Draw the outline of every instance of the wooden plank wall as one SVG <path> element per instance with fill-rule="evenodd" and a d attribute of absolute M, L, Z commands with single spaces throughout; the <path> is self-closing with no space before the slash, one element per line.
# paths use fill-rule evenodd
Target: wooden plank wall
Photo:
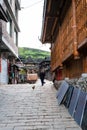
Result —
<path fill-rule="evenodd" d="M 61 33 L 62 31 L 61 36 L 62 38 L 61 41 L 63 51 L 62 49 L 63 52 L 62 59 L 63 62 L 68 56 L 69 54 L 70 56 L 73 52 L 73 28 L 72 30 L 73 22 L 73 17 L 72 10 L 72 6 L 71 6 L 68 11 L 66 16 L 65 17 L 64 21 L 61 27 Z"/>
<path fill-rule="evenodd" d="M 52 70 L 56 69 L 59 65 L 60 67 L 62 60 L 61 62 L 62 58 L 62 52 L 61 39 L 61 32 L 60 31 L 62 30 L 59 30 L 59 33 L 57 37 L 56 41 L 54 45 L 54 47 L 52 51 L 52 60 L 51 64 L 52 66 Z"/>
<path fill-rule="evenodd" d="M 76 4 L 76 20 L 77 24 L 76 22 L 77 26 L 77 35 L 78 41 L 78 45 L 82 43 L 83 42 L 86 37 L 87 39 L 87 0 L 75 0 Z"/>
<path fill-rule="evenodd" d="M 73 32 L 72 28 L 73 22 L 72 7 L 70 7 L 66 16 L 65 17 L 63 24 L 59 27 L 59 32 L 57 36 L 57 38 L 54 44 L 54 47 L 52 51 L 52 60 L 51 65 L 53 71 L 54 69 L 62 64 L 62 61 L 66 59 L 68 55 L 72 54 L 73 52 Z"/>
<path fill-rule="evenodd" d="M 73 22 L 73 9 L 72 4 L 71 4 L 65 17 L 63 23 L 59 28 L 59 32 L 57 36 L 57 38 L 54 44 L 54 47 L 51 53 L 52 58 L 51 65 L 52 70 L 54 70 L 62 64 L 62 62 L 66 60 L 67 58 L 68 57 L 73 54 L 74 50 L 74 38 L 73 25 L 74 27 Z M 77 45 L 79 45 L 83 42 L 86 37 L 87 39 L 87 0 L 75 0 L 76 10 L 76 21 L 77 37 Z M 71 67 L 74 72 L 74 68 L 76 70 L 73 63 L 72 62 L 73 67 Z M 70 77 L 74 76 L 74 74 L 73 72 Z M 68 70 L 63 70 L 66 71 Z M 74 60 L 73 61 L 74 63 Z"/>

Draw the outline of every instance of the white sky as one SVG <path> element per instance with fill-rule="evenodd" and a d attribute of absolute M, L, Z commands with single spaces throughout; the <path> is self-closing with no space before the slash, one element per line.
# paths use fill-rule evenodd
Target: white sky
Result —
<path fill-rule="evenodd" d="M 50 44 L 44 44 L 44 45 L 39 41 L 38 36 L 40 39 L 41 34 L 42 24 L 42 20 L 43 8 L 43 4 L 44 0 L 21 0 L 21 7 L 23 7 L 25 8 L 20 10 L 22 11 L 19 11 L 19 25 L 21 32 L 19 34 L 19 47 L 27 47 L 39 49 L 43 50 L 50 51 Z"/>

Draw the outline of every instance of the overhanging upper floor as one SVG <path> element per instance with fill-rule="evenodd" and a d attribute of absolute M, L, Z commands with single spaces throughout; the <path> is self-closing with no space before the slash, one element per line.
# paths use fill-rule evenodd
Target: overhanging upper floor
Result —
<path fill-rule="evenodd" d="M 46 0 L 44 1 L 43 16 L 42 26 L 41 41 L 43 43 L 52 43 L 54 42 L 59 29 L 60 24 L 61 25 L 64 18 L 66 14 L 66 12 L 71 2 L 71 0 L 65 1 L 67 0 L 60 0 L 62 1 L 58 0 Z"/>

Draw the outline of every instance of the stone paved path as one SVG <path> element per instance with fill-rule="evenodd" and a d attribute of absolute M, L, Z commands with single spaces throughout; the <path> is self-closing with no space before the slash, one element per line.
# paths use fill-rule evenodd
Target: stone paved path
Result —
<path fill-rule="evenodd" d="M 46 81 L 46 83 L 43 87 L 40 85 L 40 81 L 38 81 L 35 85 L 35 89 L 33 90 L 32 88 L 33 84 L 28 84 L 10 85 L 0 85 L 0 130 L 81 130 L 74 120 L 71 117 L 68 112 L 66 108 L 62 105 L 58 106 L 58 103 L 56 97 L 56 91 L 51 82 Z"/>

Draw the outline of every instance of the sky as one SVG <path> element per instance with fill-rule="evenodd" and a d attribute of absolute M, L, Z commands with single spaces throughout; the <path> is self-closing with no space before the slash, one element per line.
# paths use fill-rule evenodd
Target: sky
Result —
<path fill-rule="evenodd" d="M 21 7 L 23 7 L 19 12 L 19 25 L 20 29 L 19 36 L 19 47 L 27 47 L 32 48 L 39 49 L 47 51 L 50 51 L 50 44 L 42 44 L 39 39 L 40 39 L 42 27 L 42 22 L 43 8 L 43 4 L 44 0 L 21 0 Z"/>

